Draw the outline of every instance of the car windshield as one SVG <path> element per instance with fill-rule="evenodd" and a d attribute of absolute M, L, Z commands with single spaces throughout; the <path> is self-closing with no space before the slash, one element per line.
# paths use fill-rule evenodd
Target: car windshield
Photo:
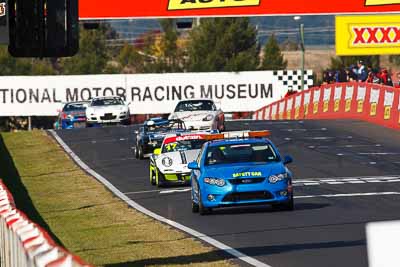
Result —
<path fill-rule="evenodd" d="M 213 102 L 208 100 L 192 100 L 190 101 L 183 101 L 179 103 L 178 104 L 175 110 L 175 112 L 194 111 L 215 111 L 215 106 Z"/>
<path fill-rule="evenodd" d="M 107 98 L 103 99 L 97 99 L 93 100 L 93 101 L 91 105 L 94 106 L 105 106 L 118 105 L 122 105 L 124 104 L 122 100 L 118 98 Z"/>
<path fill-rule="evenodd" d="M 63 109 L 64 112 L 79 111 L 84 111 L 86 108 L 86 103 L 69 103 L 65 105 Z"/>
<path fill-rule="evenodd" d="M 208 140 L 201 139 L 197 139 L 195 140 L 184 140 L 171 142 L 167 144 L 164 144 L 162 149 L 162 153 L 166 153 L 170 152 L 181 151 L 197 149 L 201 149 L 202 145 Z"/>
<path fill-rule="evenodd" d="M 176 130 L 180 130 L 185 129 L 183 122 L 173 121 L 169 121 L 171 122 L 166 123 L 150 125 L 147 125 L 144 127 L 146 131 L 151 132 L 166 132 Z"/>
<path fill-rule="evenodd" d="M 218 146 L 210 146 L 207 151 L 206 158 L 206 165 L 228 164 L 235 163 L 243 163 L 250 162 L 263 163 L 274 162 L 279 160 L 277 154 L 271 145 L 267 143 L 249 143 L 247 144 L 226 144 Z"/>

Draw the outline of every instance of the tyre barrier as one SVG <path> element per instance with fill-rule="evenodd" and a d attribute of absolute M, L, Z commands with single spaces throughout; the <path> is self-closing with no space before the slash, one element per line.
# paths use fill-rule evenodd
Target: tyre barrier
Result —
<path fill-rule="evenodd" d="M 400 89 L 377 84 L 350 82 L 346 83 L 329 84 L 311 88 L 282 99 L 257 110 L 253 114 L 253 120 L 292 120 L 315 119 L 353 119 L 362 120 L 381 125 L 389 128 L 400 129 Z"/>
<path fill-rule="evenodd" d="M 78 257 L 70 253 L 63 248 L 55 244 L 47 232 L 27 218 L 27 216 L 16 208 L 13 198 L 4 183 L 0 180 L 0 266 L 9 267 L 91 267 L 92 265 L 86 264 Z"/>

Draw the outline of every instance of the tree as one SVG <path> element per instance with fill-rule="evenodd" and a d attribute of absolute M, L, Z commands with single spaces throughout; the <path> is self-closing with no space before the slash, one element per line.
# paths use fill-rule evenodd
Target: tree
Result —
<path fill-rule="evenodd" d="M 162 55 L 161 60 L 164 66 L 166 72 L 175 72 L 182 71 L 181 62 L 182 64 L 182 55 L 179 51 L 177 43 L 178 41 L 178 34 L 175 25 L 176 21 L 172 19 L 164 19 L 159 22 L 164 33 L 161 40 L 161 51 Z"/>
<path fill-rule="evenodd" d="M 184 65 L 184 49 L 178 48 L 179 36 L 175 25 L 176 21 L 173 19 L 160 19 L 160 25 L 162 29 L 162 34 L 160 39 L 153 39 L 153 43 L 145 49 L 144 55 L 148 56 L 147 63 L 145 68 L 147 72 L 159 73 L 168 72 L 182 72 Z"/>
<path fill-rule="evenodd" d="M 39 60 L 37 59 L 32 61 L 32 66 L 30 75 L 55 75 L 56 73 L 55 69 L 53 67 L 47 59 L 45 60 Z"/>
<path fill-rule="evenodd" d="M 279 70 L 286 69 L 287 67 L 287 60 L 284 60 L 284 58 L 278 43 L 274 35 L 272 35 L 268 40 L 263 50 L 263 56 L 262 63 L 260 69 L 265 70 Z"/>
<path fill-rule="evenodd" d="M 196 72 L 219 71 L 243 71 L 256 70 L 259 62 L 258 53 L 259 55 L 259 48 L 257 42 L 257 29 L 250 23 L 248 18 L 208 18 L 201 20 L 201 25 L 193 29 L 189 37 L 187 70 Z"/>
<path fill-rule="evenodd" d="M 117 60 L 123 68 L 125 73 L 143 73 L 144 71 L 144 60 L 143 58 L 144 56 L 140 54 L 138 50 L 133 46 L 128 44 L 125 44 L 120 51 L 119 55 L 117 56 Z"/>
<path fill-rule="evenodd" d="M 0 49 L 0 75 L 5 76 L 10 75 L 8 76 L 17 75 L 51 75 L 56 73 L 49 60 L 47 59 L 20 58 L 13 57 L 9 54 L 6 46 L 2 46 Z"/>
<path fill-rule="evenodd" d="M 288 38 L 282 43 L 281 48 L 281 50 L 286 51 L 298 51 L 299 49 L 299 45 L 296 41 L 289 38 Z"/>
<path fill-rule="evenodd" d="M 393 63 L 398 66 L 400 66 L 400 56 L 398 55 L 391 55 L 389 56 L 389 60 L 392 64 Z"/>
<path fill-rule="evenodd" d="M 110 57 L 106 48 L 106 29 L 102 27 L 98 29 L 94 30 L 84 30 L 83 27 L 80 31 L 80 45 L 79 52 L 74 56 L 70 58 L 63 59 L 62 63 L 63 69 L 63 74 L 98 74 L 105 73 L 104 70 L 106 69 L 108 61 Z"/>

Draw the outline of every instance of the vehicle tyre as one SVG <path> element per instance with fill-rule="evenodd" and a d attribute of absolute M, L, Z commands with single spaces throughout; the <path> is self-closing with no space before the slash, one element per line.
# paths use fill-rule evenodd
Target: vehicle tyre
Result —
<path fill-rule="evenodd" d="M 200 189 L 199 190 L 199 195 L 198 200 L 199 198 L 199 205 L 198 203 L 199 209 L 199 214 L 203 216 L 203 215 L 207 215 L 211 213 L 212 211 L 212 209 L 211 208 L 207 208 L 203 206 L 203 204 L 201 196 Z"/>
<path fill-rule="evenodd" d="M 128 117 L 128 118 L 121 121 L 121 124 L 124 125 L 130 125 L 130 117 Z"/>
<path fill-rule="evenodd" d="M 293 195 L 292 195 L 289 201 L 283 205 L 284 210 L 291 211 L 295 210 L 294 209 L 294 200 Z"/>
<path fill-rule="evenodd" d="M 138 155 L 138 158 L 142 160 L 143 158 L 144 160 L 144 155 L 143 148 L 140 144 L 138 147 L 138 153 L 137 151 Z"/>
<path fill-rule="evenodd" d="M 87 122 L 86 123 L 86 128 L 88 128 L 92 127 L 92 124 Z"/>
<path fill-rule="evenodd" d="M 152 185 L 154 185 L 152 186 L 156 185 L 156 176 L 155 172 L 152 172 L 151 175 L 151 182 L 150 180 L 151 184 Z"/>
<path fill-rule="evenodd" d="M 294 209 L 294 200 L 292 195 L 290 199 L 290 200 L 286 201 L 288 202 L 273 205 L 273 207 L 283 211 L 293 211 Z"/>
<path fill-rule="evenodd" d="M 192 213 L 198 213 L 199 211 L 199 206 L 196 202 L 195 204 L 192 200 Z"/>
<path fill-rule="evenodd" d="M 156 181 L 155 182 L 157 187 L 160 188 L 164 187 L 164 180 L 163 182 L 161 178 L 160 180 L 160 174 L 158 170 L 156 170 L 157 173 L 155 174 L 156 178 Z"/>
<path fill-rule="evenodd" d="M 135 145 L 134 150 L 134 154 L 136 159 L 139 159 L 138 149 L 138 145 Z"/>

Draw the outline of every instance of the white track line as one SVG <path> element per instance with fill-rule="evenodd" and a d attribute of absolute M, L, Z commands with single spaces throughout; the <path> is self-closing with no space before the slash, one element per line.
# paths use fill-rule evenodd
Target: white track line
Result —
<path fill-rule="evenodd" d="M 389 181 L 392 183 L 396 182 L 400 182 L 400 176 L 396 175 L 392 176 L 378 176 L 370 177 L 372 176 L 362 177 L 349 177 L 327 178 L 313 178 L 305 179 L 293 180 L 293 185 L 298 186 L 307 186 L 330 185 L 335 185 L 352 184 L 356 184 L 379 183 L 388 183 Z"/>
<path fill-rule="evenodd" d="M 162 191 L 160 190 L 149 190 L 145 191 L 136 191 L 128 192 L 124 192 L 122 193 L 126 195 L 135 194 L 139 194 L 150 193 L 154 193 Z"/>
<path fill-rule="evenodd" d="M 167 224 L 172 226 L 197 238 L 202 240 L 223 251 L 253 266 L 268 267 L 272 267 L 252 257 L 246 255 L 241 252 L 218 241 L 204 234 L 174 221 L 170 220 L 155 213 L 145 208 L 129 198 L 106 179 L 88 166 L 78 157 L 58 135 L 54 130 L 48 130 L 66 152 L 80 167 L 99 181 L 107 187 L 111 191 L 130 206 L 135 209 L 159 221 Z"/>
<path fill-rule="evenodd" d="M 356 154 L 360 155 L 399 155 L 400 153 L 396 152 L 361 152 Z"/>
<path fill-rule="evenodd" d="M 370 193 L 359 193 L 339 194 L 334 194 L 320 195 L 316 195 L 298 196 L 294 196 L 295 199 L 317 198 L 328 198 L 347 197 L 354 197 L 373 196 L 392 195 L 400 195 L 400 192 L 372 192 Z"/>
<path fill-rule="evenodd" d="M 166 190 L 160 191 L 160 194 L 165 194 L 178 193 L 191 191 L 191 188 L 185 188 L 183 189 L 178 189 Z"/>

